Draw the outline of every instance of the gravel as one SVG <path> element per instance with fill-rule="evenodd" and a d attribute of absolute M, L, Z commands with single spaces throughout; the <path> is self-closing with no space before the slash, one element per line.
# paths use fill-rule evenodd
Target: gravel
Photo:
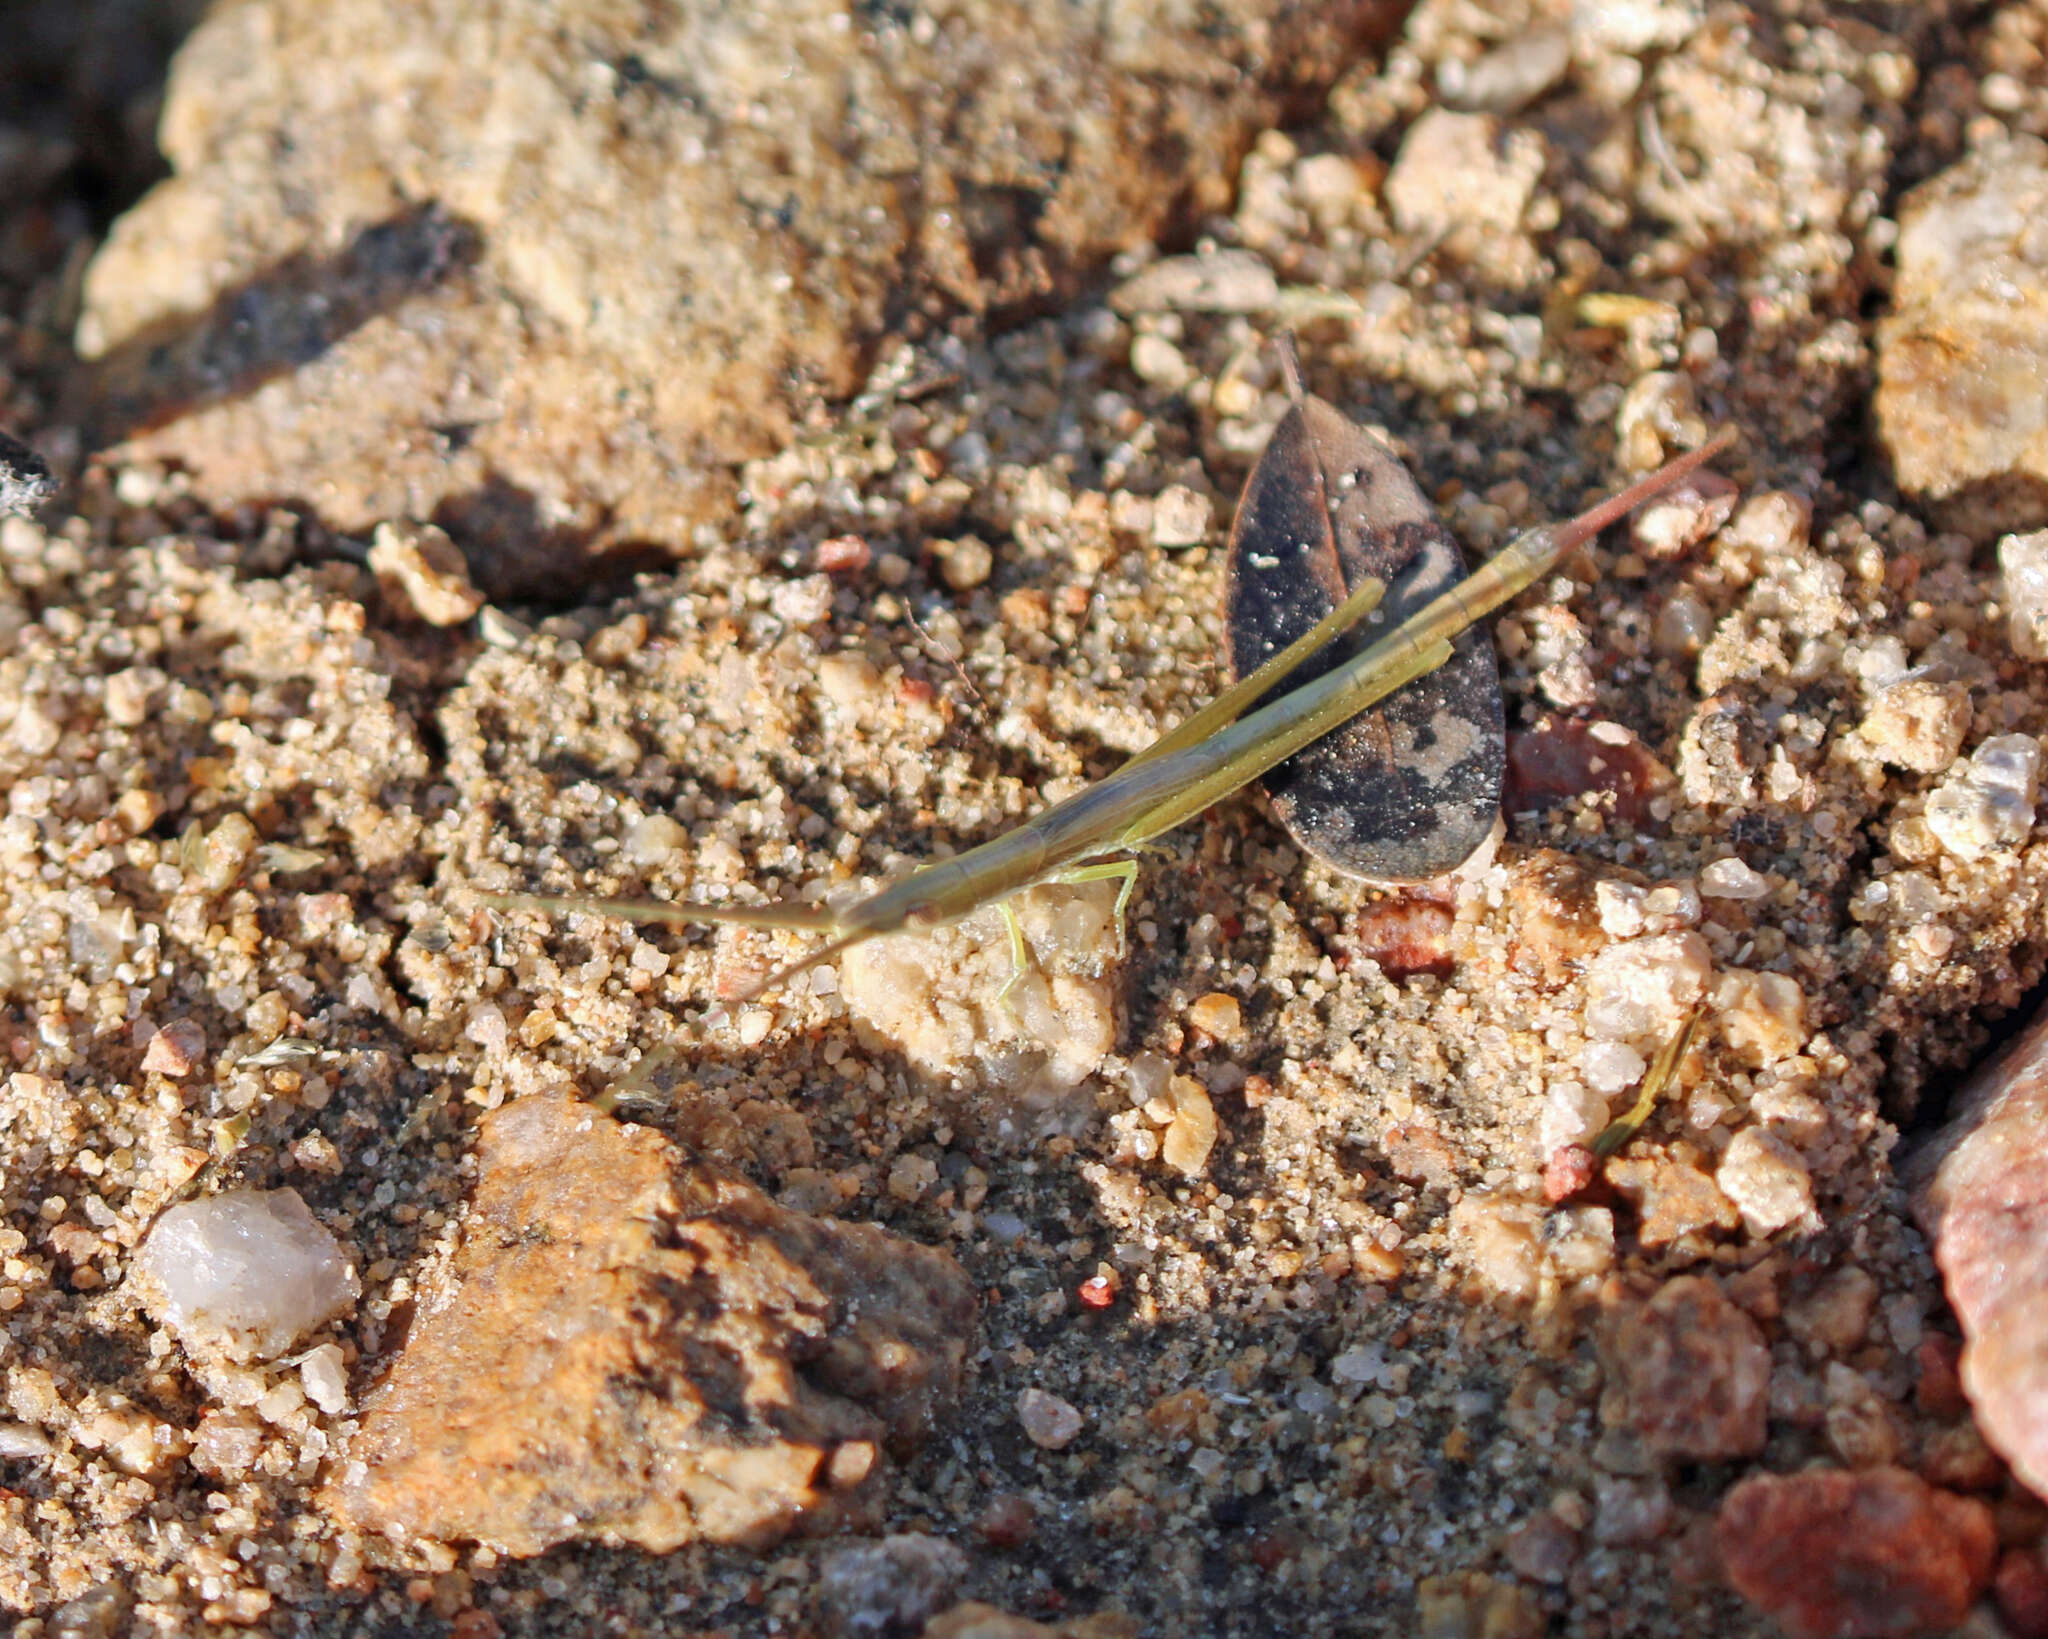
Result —
<path fill-rule="evenodd" d="M 1984 1589 L 2022 1610 L 2042 1518 L 1961 1394 L 1958 1327 L 1891 1160 L 2045 971 L 2048 861 L 2033 788 L 2048 687 L 2015 631 L 2034 458 L 1971 364 L 2020 357 L 2039 281 L 2001 203 L 2031 198 L 2048 108 L 2039 8 L 1579 6 L 1564 68 L 1535 50 L 1549 11 L 1422 4 L 1383 55 L 1227 17 L 1037 52 L 1023 9 L 862 8 L 848 33 L 719 15 L 701 85 L 607 14 L 524 6 L 486 85 L 432 15 L 260 2 L 210 13 L 167 98 L 178 176 L 110 232 L 82 296 L 108 357 L 187 396 L 123 397 L 111 366 L 64 380 L 96 186 L 35 128 L 0 131 L 0 413 L 68 486 L 36 519 L 0 519 L 0 1045 L 0 1604 L 20 1619 L 161 1634 L 217 1625 L 538 1634 L 817 1626 L 822 1567 L 844 1548 L 917 1535 L 966 1554 L 953 1629 L 1338 1634 L 1771 1634 L 1782 1610 L 1961 1621 Z M 719 1180 L 784 1230 L 958 1262 L 960 1387 L 920 1444 L 866 1432 L 857 1538 L 564 1546 L 522 1559 L 452 1528 L 392 1539 L 336 1517 L 334 1483 L 375 1451 L 376 1396 L 484 1255 L 490 1122 L 549 1104 L 656 1135 L 651 1195 Z M 1024 905 L 1025 979 L 997 915 L 864 950 L 754 997 L 805 936 L 491 911 L 479 890 L 825 902 L 1009 827 L 1137 751 L 1215 689 L 1228 506 L 1286 401 L 1267 343 L 1294 327 L 1312 389 L 1389 440 L 1469 551 L 1568 513 L 1725 419 L 1745 436 L 1712 484 L 1577 554 L 1497 622 L 1513 782 L 1493 847 L 1457 878 L 1388 895 L 1304 861 L 1255 793 L 1227 801 L 1145 857 L 1119 948 L 1104 885 L 1049 888 Z M 180 1203 L 290 1188 L 348 1249 L 358 1302 L 268 1360 L 195 1347 L 141 1304 L 140 1248 Z M 750 1239 L 718 1290 L 785 1294 L 670 1338 L 660 1381 L 718 1386 L 721 1352 L 683 1347 L 756 1317 L 767 1406 L 820 1372 L 804 1282 Z M 1693 1008 L 1699 1028 L 1646 1123 L 1611 1165 L 1569 1146 L 1591 1139 Z M 411 555 L 450 625 L 381 587 L 360 543 L 433 524 L 462 556 Z M 1034 1444 L 1018 1412 L 1027 1388 L 1084 1410 L 1071 1445 Z M 1914 1522 L 1889 1583 L 1865 1574 L 1877 1515 Z M 900 149 L 851 85 L 932 114 Z M 1978 263 L 1928 243 L 1952 205 L 1982 236 Z M 654 1242 L 683 1218 L 653 1199 L 619 1231 Z M 502 1422 L 521 1453 L 560 1429 L 538 1412 Z M 885 1348 L 841 1381 L 891 1399 Z M 1658 1347 L 1600 1343 L 1619 1304 Z M 1968 284 L 1982 265 L 2019 295 L 2006 316 Z M 123 92 L 91 141 L 149 123 Z M 707 121 L 728 135 L 714 167 L 682 149 Z M 298 61 L 333 63 L 320 98 L 293 93 Z M 1648 1368 L 1706 1351 L 1700 1389 Z M 175 318 L 167 351 L 116 339 Z"/>

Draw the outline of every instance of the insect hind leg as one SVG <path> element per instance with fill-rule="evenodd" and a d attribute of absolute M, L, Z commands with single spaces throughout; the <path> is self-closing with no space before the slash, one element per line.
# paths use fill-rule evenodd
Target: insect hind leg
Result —
<path fill-rule="evenodd" d="M 1120 961 L 1128 954 L 1128 943 L 1125 930 L 1125 917 L 1138 880 L 1139 868 L 1135 859 L 1124 858 L 1077 867 L 1049 879 L 1064 885 L 1077 885 L 1098 881 L 1118 881 L 1120 886 L 1112 913 L 1117 935 L 1116 959 Z"/>
<path fill-rule="evenodd" d="M 1138 865 L 1134 859 L 1125 858 L 1076 867 L 1045 879 L 1052 884 L 1071 886 L 1100 881 L 1115 881 L 1121 884 L 1111 913 L 1117 939 L 1115 960 L 1121 961 L 1129 953 L 1125 929 L 1125 916 L 1138 879 Z M 996 997 L 997 1003 L 1007 1005 L 1011 995 L 1032 961 L 1031 953 L 1011 900 L 1005 899 L 997 903 L 1007 931 L 1012 959 L 1012 972 Z"/>

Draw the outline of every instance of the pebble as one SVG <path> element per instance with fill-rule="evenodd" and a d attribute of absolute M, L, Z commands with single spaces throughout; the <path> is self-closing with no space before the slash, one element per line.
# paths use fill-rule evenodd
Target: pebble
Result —
<path fill-rule="evenodd" d="M 1647 1249 L 1667 1245 L 1687 1235 L 1710 1230 L 1732 1231 L 1741 1220 L 1737 1210 L 1711 1178 L 1688 1160 L 1660 1157 L 1640 1160 L 1618 1158 L 1609 1162 L 1605 1175 L 1616 1191 L 1635 1206 L 1638 1217 L 1638 1238 Z"/>
<path fill-rule="evenodd" d="M 2015 655 L 2028 660 L 2048 659 L 2048 529 L 2024 534 L 2008 534 L 1998 542 L 1997 553 L 2002 576 L 2002 599 L 2008 612 L 2010 641 Z"/>
<path fill-rule="evenodd" d="M 1584 1029 L 1592 1039 L 1660 1043 L 1676 1029 L 1687 1011 L 1700 1001 L 1714 963 L 1706 940 L 1695 930 L 1639 939 L 1605 948 L 1594 957 L 1587 970 Z"/>
<path fill-rule="evenodd" d="M 1118 313 L 1181 312 L 1255 313 L 1268 311 L 1280 297 L 1279 281 L 1270 266 L 1254 252 L 1228 249 L 1201 254 L 1161 258 L 1117 286 L 1109 298 L 1109 306 Z"/>
<path fill-rule="evenodd" d="M 821 623 L 831 616 L 835 588 L 828 574 L 820 572 L 793 580 L 779 581 L 770 592 L 769 607 L 774 617 L 794 627 L 809 627 Z"/>
<path fill-rule="evenodd" d="M 1607 1300 L 1598 1333 L 1599 1355 L 1607 1381 L 1600 1412 L 1604 1423 L 1633 1430 L 1653 1454 L 1682 1458 L 1719 1459 L 1754 1454 L 1764 1448 L 1772 1358 L 1755 1321 L 1725 1296 L 1717 1282 L 1706 1276 L 1680 1276 L 1664 1282 L 1647 1300 L 1625 1292 Z"/>
<path fill-rule="evenodd" d="M 1398 981 L 1421 974 L 1448 977 L 1456 965 L 1451 940 L 1455 919 L 1454 910 L 1423 893 L 1394 893 L 1360 911 L 1347 944 L 1353 959 L 1374 961 L 1387 978 Z"/>
<path fill-rule="evenodd" d="M 1770 1065 L 1797 1054 L 1807 1041 L 1804 993 L 1797 981 L 1788 975 L 1737 968 L 1724 971 L 1716 980 L 1712 998 L 1713 1010 L 1725 1043 L 1744 1063 L 1754 1066 Z"/>
<path fill-rule="evenodd" d="M 324 1413 L 338 1416 L 348 1408 L 347 1376 L 343 1353 L 338 1344 L 324 1343 L 306 1353 L 299 1361 L 300 1381 L 306 1396 Z"/>
<path fill-rule="evenodd" d="M 688 832 L 678 821 L 665 814 L 652 814 L 635 821 L 628 829 L 624 838 L 622 851 L 629 862 L 642 867 L 659 866 L 683 850 L 688 844 Z"/>
<path fill-rule="evenodd" d="M 2040 390 L 2037 361 L 2048 349 L 2048 260 L 2040 251 L 2038 224 L 2048 217 L 2048 143 L 2025 136 L 1988 142 L 1906 195 L 1900 206 L 1892 314 L 1877 329 L 1876 422 L 1903 491 L 1938 501 L 1953 500 L 1956 524 L 1984 537 L 2042 523 L 2042 502 L 2027 495 L 2048 479 L 2048 404 Z"/>
<path fill-rule="evenodd" d="M 1590 1188 L 1600 1173 L 1599 1159 L 1584 1143 L 1573 1142 L 1557 1146 L 1548 1154 L 1543 1173 L 1543 1191 L 1546 1202 L 1554 1205 L 1567 1200 Z"/>
<path fill-rule="evenodd" d="M 1729 1580 L 1744 1597 L 1777 1620 L 1793 1639 L 1885 1639 L 1946 1630 L 1960 1622 L 1990 1581 L 1996 1542 L 1991 1512 L 1983 1503 L 1931 1487 L 1905 1469 L 1883 1466 L 1854 1471 L 1811 1469 L 1789 1475 L 1755 1474 L 1735 1486 L 1721 1502 L 1715 1536 Z"/>
<path fill-rule="evenodd" d="M 1647 1067 L 1644 1057 L 1632 1048 L 1620 1042 L 1601 1041 L 1588 1044 L 1581 1054 L 1579 1069 L 1587 1085 L 1596 1092 L 1610 1097 L 1633 1086 L 1641 1079 Z"/>
<path fill-rule="evenodd" d="M 1161 1159 L 1167 1165 L 1190 1179 L 1202 1175 L 1219 1132 L 1212 1101 L 1204 1084 L 1190 1076 L 1175 1076 L 1169 1085 L 1167 1099 L 1169 1103 L 1160 1150 Z"/>
<path fill-rule="evenodd" d="M 1665 1535 L 1672 1528 L 1676 1513 L 1668 1487 L 1659 1479 L 1595 1474 L 1595 1514 L 1590 1533 L 1594 1541 L 1603 1546 L 1644 1547 Z"/>
<path fill-rule="evenodd" d="M 1850 1266 L 1835 1271 L 1811 1294 L 1787 1306 L 1784 1312 L 1785 1329 L 1812 1352 L 1846 1356 L 1862 1345 L 1879 1291 L 1876 1280 L 1864 1269 Z"/>
<path fill-rule="evenodd" d="M 940 575 L 950 589 L 957 591 L 969 591 L 986 584 L 992 572 L 993 555 L 987 543 L 975 536 L 970 535 L 940 546 L 939 551 Z"/>
<path fill-rule="evenodd" d="M 1797 1151 L 1771 1128 L 1753 1126 L 1738 1132 L 1728 1145 L 1714 1178 L 1721 1192 L 1736 1206 L 1748 1231 L 1763 1237 L 1810 1219 L 1814 1209 L 1813 1179 Z"/>
<path fill-rule="evenodd" d="M 1201 544 L 1207 539 L 1212 525 L 1213 504 L 1208 495 L 1178 484 L 1165 487 L 1154 500 L 1151 535 L 1154 544 L 1166 550 L 1177 550 Z"/>
<path fill-rule="evenodd" d="M 1164 337 L 1148 333 L 1140 335 L 1133 340 L 1130 358 L 1131 371 L 1141 380 L 1166 391 L 1176 391 L 1194 377 L 1194 371 L 1178 347 Z"/>
<path fill-rule="evenodd" d="M 437 627 L 455 626 L 477 614 L 485 598 L 472 582 L 465 557 L 446 532 L 433 524 L 387 522 L 377 525 L 368 554 L 368 565 L 388 598 L 426 624 Z"/>
<path fill-rule="evenodd" d="M 1532 1515 L 1508 1534 L 1503 1544 L 1503 1554 L 1508 1564 L 1519 1575 L 1536 1582 L 1552 1585 L 1563 1584 L 1580 1559 L 1579 1534 L 1548 1508 Z"/>
<path fill-rule="evenodd" d="M 1504 134 L 1501 122 L 1490 114 L 1455 112 L 1439 108 L 1425 113 L 1410 126 L 1384 184 L 1384 197 L 1397 228 L 1413 238 L 1434 240 L 1463 227 L 1483 234 L 1512 235 L 1518 228 L 1544 166 L 1545 145 L 1532 129 L 1522 126 Z"/>
<path fill-rule="evenodd" d="M 1027 1387 L 1019 1393 L 1016 1406 L 1019 1423 L 1027 1437 L 1039 1448 L 1054 1451 L 1063 1450 L 1078 1438 L 1084 1427 L 1084 1416 L 1073 1404 L 1061 1397 L 1034 1387 Z"/>
<path fill-rule="evenodd" d="M 827 573 L 850 574 L 866 568 L 872 560 L 872 550 L 864 537 L 852 533 L 826 538 L 818 543 L 813 558 L 814 568 Z"/>
<path fill-rule="evenodd" d="M 1083 1083 L 1115 1045 L 1118 988 L 1108 962 L 1117 947 L 1112 914 L 1118 886 L 1106 882 L 1072 886 L 1048 885 L 1028 890 L 1009 901 L 1030 953 L 1024 972 L 1016 976 L 1000 912 L 992 905 L 954 923 L 859 944 L 840 959 L 840 991 L 858 1024 L 896 1049 L 920 1072 L 1002 1090 L 1006 1097 L 1049 1098 Z"/>
<path fill-rule="evenodd" d="M 1770 890 L 1769 879 L 1754 870 L 1738 858 L 1730 857 L 1712 862 L 1703 868 L 1699 877 L 1699 892 L 1703 897 L 1740 901 L 1751 901 L 1763 898 Z"/>
<path fill-rule="evenodd" d="M 928 1619 L 948 1605 L 972 1567 L 968 1555 L 955 1544 L 931 1535 L 903 1533 L 842 1549 L 826 1559 L 819 1573 L 814 1602 L 822 1629 L 836 1639 L 883 1639 L 920 1633 Z"/>
<path fill-rule="evenodd" d="M 1538 1605 L 1525 1586 L 1472 1569 L 1423 1578 L 1416 1586 L 1416 1613 L 1413 1631 L 1417 1639 L 1538 1639 L 1549 1627 Z"/>
<path fill-rule="evenodd" d="M 1018 1492 L 1003 1492 L 989 1499 L 975 1517 L 975 1532 L 990 1546 L 1002 1549 L 1018 1548 L 1030 1541 L 1036 1528 L 1036 1510 L 1028 1497 Z"/>
<path fill-rule="evenodd" d="M 2048 1496 L 2048 1242 L 2039 1225 L 2048 1220 L 2048 1014 L 2041 1014 L 1999 1055 L 1972 1075 L 1956 1097 L 1949 1123 L 1904 1166 L 1918 1221 L 1928 1235 L 1965 1337 L 1959 1375 L 1984 1436 L 2034 1490 Z"/>
<path fill-rule="evenodd" d="M 164 1024 L 150 1039 L 141 1062 L 143 1071 L 160 1073 L 175 1078 L 182 1078 L 193 1072 L 205 1050 L 205 1034 L 203 1026 L 197 1020 L 175 1019 Z"/>
<path fill-rule="evenodd" d="M 1209 992 L 1197 998 L 1189 1007 L 1187 1017 L 1192 1026 L 1217 1041 L 1234 1041 L 1241 1035 L 1243 1023 L 1241 1005 L 1236 997 L 1224 992 Z"/>
<path fill-rule="evenodd" d="M 1553 850 L 1537 850 L 1511 865 L 1506 899 L 1517 944 L 1517 965 L 1532 960 L 1546 979 L 1556 982 L 1572 976 L 1586 959 L 1607 943 L 1599 924 L 1595 879 L 1583 862 Z"/>
<path fill-rule="evenodd" d="M 2041 1544 L 2008 1550 L 2000 1559 L 1994 1574 L 1993 1591 L 1997 1606 L 2012 1639 L 2048 1639 L 2048 1563 L 2044 1563 Z"/>
<path fill-rule="evenodd" d="M 1446 102 L 1463 110 L 1511 115 L 1538 99 L 1563 79 L 1572 61 L 1571 33 L 1566 27 L 1537 25 L 1517 32 L 1513 39 L 1489 51 L 1469 65 L 1451 59 L 1438 66 L 1439 87 Z"/>
<path fill-rule="evenodd" d="M 361 1282 L 343 1246 L 312 1213 L 295 1189 L 271 1191 L 231 1190 L 168 1208 L 158 1219 L 133 1260 L 132 1271 L 150 1312 L 191 1350 L 221 1350 L 233 1359 L 271 1359 L 287 1351 L 299 1338 L 345 1311 L 361 1293 Z"/>
<path fill-rule="evenodd" d="M 1990 737 L 1926 799 L 1925 825 L 1946 850 L 1964 860 L 1980 860 L 1994 853 L 2015 849 L 2027 840 L 2035 821 L 2040 755 L 2039 742 L 2025 733 Z"/>
<path fill-rule="evenodd" d="M 1875 697 L 1858 728 L 1859 738 L 1884 762 L 1913 772 L 1938 773 L 1947 769 L 1957 758 L 1972 719 L 1967 688 L 1958 683 L 1939 683 L 1925 679 L 1905 679 L 1883 688 Z"/>

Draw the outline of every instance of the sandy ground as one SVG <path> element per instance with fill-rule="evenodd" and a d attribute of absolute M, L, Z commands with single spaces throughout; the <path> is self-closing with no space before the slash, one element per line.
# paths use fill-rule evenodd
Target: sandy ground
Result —
<path fill-rule="evenodd" d="M 1903 190 L 2038 115 L 2032 7 L 1874 23 L 1816 4 L 1767 20 L 1671 5 L 1608 9 L 1552 70 L 1518 9 L 1427 5 L 1392 52 L 1346 71 L 1312 122 L 1256 138 L 1224 205 L 1178 240 L 1128 253 L 1051 311 L 923 319 L 877 346 L 866 391 L 722 478 L 737 497 L 673 566 L 440 625 L 312 509 L 220 508 L 161 460 L 85 459 L 67 352 L 95 201 L 65 154 L 7 226 L 0 412 L 74 481 L 55 510 L 0 525 L 0 1039 L 11 1075 L 0 1111 L 0 1598 L 32 1634 L 186 1630 L 210 1622 L 305 1634 L 859 1631 L 819 1588 L 833 1540 L 651 1553 L 583 1545 L 520 1561 L 468 1545 L 366 1543 L 313 1501 L 459 1239 L 480 1115 L 526 1096 L 600 1099 L 782 1199 L 950 1250 L 984 1295 L 958 1408 L 892 1485 L 880 1529 L 946 1535 L 968 1551 L 951 1590 L 1044 1623 L 1115 1609 L 1148 1634 L 1760 1634 L 1777 1630 L 1724 1586 L 1713 1522 L 1747 1473 L 1897 1464 L 1988 1504 L 2008 1550 L 2034 1552 L 2043 1518 L 1927 1377 L 1955 1334 L 1890 1157 L 2041 975 L 2048 845 L 1990 830 L 1974 855 L 1936 821 L 1985 740 L 2048 728 L 2048 684 L 2012 652 L 1995 535 L 1898 496 L 1868 410 Z M 1375 889 L 1306 861 L 1256 795 L 1229 799 L 1147 856 L 1120 961 L 1099 890 L 1052 889 L 1025 916 L 1038 961 L 1018 1000 L 993 918 L 839 961 L 754 1002 L 746 988 L 803 940 L 483 909 L 478 890 L 815 898 L 1000 831 L 1143 746 L 1217 688 L 1224 542 L 1234 494 L 1286 401 L 1266 340 L 1296 328 L 1312 389 L 1392 440 L 1473 552 L 1580 506 L 1728 421 L 1736 496 L 1582 551 L 1496 626 L 1521 779 L 1495 857 L 1425 894 Z M 337 1325 L 352 1403 L 332 1414 L 295 1392 L 296 1366 L 202 1370 L 122 1278 L 156 1212 L 192 1189 L 291 1185 L 344 1241 L 365 1291 Z M 1761 1438 L 1628 1365 L 1628 1328 L 1673 1281 L 1705 1274 L 1726 1297 L 1703 1328 L 1769 1351 Z M 1548 1201 L 1544 1165 L 1627 1105 L 1643 1065 L 1695 1004 L 1706 1023 L 1673 1091 L 1599 1191 Z M 1018 1405 L 1035 1388 L 1080 1412 L 1080 1434 L 1037 1444 Z M 248 1439 L 193 1445 L 226 1395 Z M 1224 252 L 1225 300 L 1176 257 Z M 181 1071 L 150 1048 L 173 1025 L 198 1045 Z"/>

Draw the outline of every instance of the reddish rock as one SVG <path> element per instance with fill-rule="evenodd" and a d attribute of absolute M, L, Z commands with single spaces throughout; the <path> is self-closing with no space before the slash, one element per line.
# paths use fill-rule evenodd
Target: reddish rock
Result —
<path fill-rule="evenodd" d="M 1399 980 L 1418 975 L 1449 976 L 1455 965 L 1450 943 L 1455 918 L 1451 907 L 1425 892 L 1398 894 L 1381 899 L 1360 913 L 1345 952 L 1353 960 L 1368 959 L 1376 963 L 1390 979 Z"/>
<path fill-rule="evenodd" d="M 1993 1593 L 2001 1615 L 2013 1639 L 2048 1639 L 2048 1567 L 2038 1546 L 2008 1550 L 1999 1560 L 1993 1581 Z"/>
<path fill-rule="evenodd" d="M 1550 1155 L 1543 1168 L 1543 1189 L 1546 1201 L 1554 1206 L 1589 1190 L 1600 1174 L 1599 1159 L 1588 1146 L 1581 1144 L 1562 1145 Z"/>
<path fill-rule="evenodd" d="M 1995 1549 L 1992 1515 L 1982 1503 L 1930 1487 L 1903 1468 L 1881 1467 L 1752 1476 L 1728 1492 L 1717 1521 L 1717 1544 L 1730 1581 L 1743 1596 L 1775 1618 L 1794 1639 L 1889 1639 L 1945 1629 L 1960 1621 L 1989 1582 Z"/>
<path fill-rule="evenodd" d="M 1508 789 L 1504 805 L 1510 813 L 1547 809 L 1591 791 L 1612 793 L 1615 817 L 1638 829 L 1656 821 L 1652 802 L 1676 785 L 1675 775 L 1631 732 L 1615 724 L 1545 716 L 1533 729 L 1511 735 L 1508 752 Z"/>
<path fill-rule="evenodd" d="M 1503 1557 L 1517 1574 L 1531 1581 L 1548 1584 L 1563 1584 L 1580 1560 L 1579 1533 L 1546 1508 L 1534 1514 L 1509 1533 L 1503 1543 Z"/>
<path fill-rule="evenodd" d="M 1633 1429 L 1654 1454 L 1688 1458 L 1725 1458 L 1755 1453 L 1764 1447 L 1771 1366 L 1769 1353 L 1754 1321 L 1724 1295 L 1716 1282 L 1705 1276 L 1684 1276 L 1664 1282 L 1646 1302 L 1629 1295 L 1612 1302 L 1602 1318 L 1598 1347 L 1608 1383 L 1601 1410 L 1604 1422 Z"/>
<path fill-rule="evenodd" d="M 1948 1124 L 1906 1168 L 1918 1220 L 1929 1237 L 1965 1338 L 1960 1378 L 1985 1437 L 2034 1491 L 2048 1496 L 2048 1013 L 1963 1085 Z"/>
<path fill-rule="evenodd" d="M 827 1525 L 869 1502 L 887 1469 L 882 1450 L 915 1447 L 956 1389 L 975 1314 L 972 1288 L 953 1258 L 868 1226 L 811 1218 L 685 1159 L 661 1136 L 567 1101 L 529 1097 L 486 1117 L 479 1136 L 480 1182 L 448 1291 L 428 1300 L 396 1365 L 363 1405 L 361 1426 L 322 1505 L 354 1528 L 402 1539 L 473 1540 L 521 1557 L 577 1537 L 665 1550 L 693 1540 L 768 1544 L 799 1525 Z"/>
<path fill-rule="evenodd" d="M 1713 1230 L 1731 1231 L 1740 1225 L 1740 1214 L 1708 1175 L 1686 1159 L 1616 1159 L 1609 1162 L 1605 1174 L 1615 1190 L 1637 1210 L 1639 1239 L 1646 1248 L 1660 1247 L 1691 1233 Z"/>

